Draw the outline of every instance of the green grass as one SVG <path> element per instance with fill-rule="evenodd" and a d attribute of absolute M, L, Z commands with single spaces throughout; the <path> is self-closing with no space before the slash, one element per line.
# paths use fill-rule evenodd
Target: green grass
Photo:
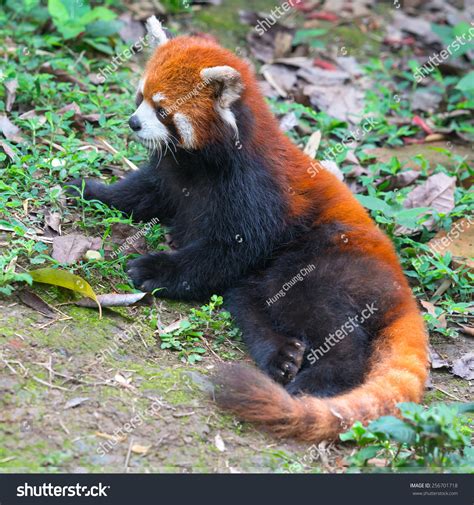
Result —
<path fill-rule="evenodd" d="M 139 165 L 146 157 L 146 151 L 136 143 L 129 142 L 129 133 L 126 120 L 133 111 L 135 84 L 139 77 L 126 66 L 121 67 L 101 85 L 96 86 L 86 77 L 109 64 L 108 58 L 81 42 L 71 43 L 57 34 L 41 35 L 33 22 L 16 23 L 13 13 L 8 10 L 2 16 L 0 40 L 15 40 L 8 60 L 2 59 L 2 80 L 6 82 L 14 79 L 18 81 L 17 98 L 10 118 L 21 128 L 25 141 L 19 144 L 5 141 L 14 153 L 14 159 L 10 160 L 5 153 L 0 152 L 1 181 L 0 186 L 0 224 L 9 230 L 9 245 L 0 258 L 0 285 L 8 295 L 12 282 L 25 280 L 25 271 L 46 263 L 55 263 L 50 257 L 48 248 L 44 243 L 28 238 L 28 231 L 35 227 L 41 228 L 45 208 L 63 214 L 63 230 L 67 233 L 73 229 L 109 240 L 113 223 L 130 223 L 122 214 L 97 202 L 80 201 L 76 209 L 65 206 L 62 188 L 72 179 L 80 176 L 103 177 L 105 172 L 124 168 L 123 156 Z M 81 262 L 73 269 L 90 280 L 96 274 L 104 280 L 111 277 L 127 282 L 123 269 L 126 258 L 119 257 L 116 261 Z M 75 102 L 83 114 L 98 114 L 98 125 L 83 121 L 83 131 L 74 123 L 73 112 L 57 113 L 61 108 Z M 82 90 L 78 85 L 55 80 L 54 76 L 37 70 L 46 63 L 57 69 L 79 78 L 86 88 Z M 99 137 L 103 137 L 118 150 L 117 155 L 96 147 Z M 5 110 L 5 91 L 2 85 L 0 89 L 0 111 Z M 19 109 L 23 112 L 34 110 L 37 117 L 21 119 Z M 114 37 L 115 50 L 117 54 L 126 47 Z M 162 232 L 158 224 L 149 233 L 155 236 Z"/>
<path fill-rule="evenodd" d="M 139 76 L 126 65 L 120 66 L 102 85 L 95 85 L 88 79 L 110 63 L 111 54 L 118 54 L 127 47 L 113 34 L 109 37 L 88 35 L 78 39 L 67 40 L 57 31 L 41 33 L 40 29 L 48 19 L 46 10 L 20 9 L 11 1 L 0 15 L 1 71 L 1 81 L 18 80 L 17 98 L 10 116 L 19 127 L 25 140 L 21 144 L 3 140 L 13 153 L 13 160 L 0 150 L 0 222 L 8 245 L 0 250 L 0 291 L 7 296 L 30 279 L 27 272 L 33 268 L 58 264 L 50 256 L 50 246 L 34 237 L 36 229 L 42 229 L 45 209 L 62 214 L 64 235 L 74 231 L 103 238 L 105 245 L 110 245 L 111 230 L 114 223 L 131 223 L 122 214 L 98 202 L 86 202 L 79 198 L 76 207 L 66 206 L 62 189 L 71 179 L 83 176 L 114 180 L 117 172 L 126 170 L 125 158 L 138 165 L 146 158 L 146 150 L 131 140 L 126 120 L 134 108 L 135 86 Z M 366 157 L 364 149 L 377 146 L 403 147 L 405 137 L 414 137 L 420 129 L 409 120 L 413 116 L 407 97 L 408 92 L 417 88 L 408 65 L 401 69 L 393 63 L 403 55 L 402 51 L 385 60 L 370 58 L 363 63 L 366 76 L 375 84 L 367 90 L 364 116 L 373 118 L 375 126 L 363 136 L 362 143 L 355 152 L 368 172 L 358 178 L 364 196 L 377 203 L 371 212 L 375 220 L 393 239 L 406 273 L 412 282 L 415 294 L 420 298 L 433 300 L 447 313 L 448 321 L 466 322 L 473 291 L 473 273 L 455 268 L 449 255 L 443 257 L 429 254 L 426 245 L 434 233 L 425 230 L 412 237 L 394 235 L 394 230 L 402 218 L 414 223 L 419 216 L 400 214 L 404 199 L 413 186 L 391 191 L 386 183 L 378 184 L 381 178 L 400 174 L 406 169 L 396 157 L 386 164 Z M 448 231 L 454 220 L 473 212 L 474 194 L 460 184 L 473 172 L 468 162 L 457 155 L 447 144 L 436 166 L 431 166 L 424 155 L 415 157 L 422 175 L 415 184 L 421 184 L 430 173 L 443 172 L 458 179 L 454 210 L 448 215 L 437 215 L 438 227 Z M 303 131 L 321 130 L 322 136 L 318 157 L 323 158 L 348 135 L 350 125 L 294 102 L 274 101 L 270 103 L 275 113 L 295 112 Z M 80 262 L 68 268 L 103 290 L 114 287 L 133 289 L 123 271 L 129 257 L 120 254 L 115 258 Z M 467 108 L 473 104 L 473 93 L 455 88 L 462 77 L 446 76 L 435 70 L 436 83 L 430 91 L 441 96 L 443 110 L 450 111 Z M 446 120 L 435 115 L 433 120 L 437 126 L 447 127 L 465 137 L 473 134 L 468 115 Z M 81 121 L 82 126 L 75 122 L 73 112 L 59 113 L 61 108 L 75 102 L 84 114 L 98 114 L 97 123 Z M 61 82 L 40 68 L 44 63 L 75 77 L 83 84 Z M 163 248 L 164 229 L 156 224 L 147 234 L 147 241 L 153 248 Z M 189 333 L 197 330 L 193 327 L 181 331 L 178 340 L 170 338 L 167 343 L 174 349 L 197 338 Z M 451 279 L 451 285 L 440 296 L 434 296 L 441 281 Z M 118 152 L 114 155 L 100 144 L 98 137 L 104 137 Z M 310 135 L 298 135 L 293 129 L 289 135 L 303 146 Z M 407 120 L 408 124 L 402 125 L 390 123 L 391 113 Z M 0 86 L 0 112 L 5 110 L 6 90 Z M 335 158 L 340 165 L 348 151 L 344 147 Z M 34 109 L 36 115 L 21 119 L 21 114 Z M 184 352 L 198 360 L 199 352 Z M 351 33 L 337 35 L 352 41 Z M 430 328 L 439 331 L 431 320 L 427 317 Z M 153 324 L 152 312 L 145 314 Z M 116 9 L 115 2 L 106 3 Z M 145 53 L 137 58 L 144 61 Z"/>

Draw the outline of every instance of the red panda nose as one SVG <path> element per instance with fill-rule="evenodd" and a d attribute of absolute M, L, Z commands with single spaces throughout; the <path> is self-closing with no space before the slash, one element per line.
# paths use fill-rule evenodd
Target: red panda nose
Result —
<path fill-rule="evenodd" d="M 130 120 L 128 122 L 130 127 L 133 131 L 137 131 L 141 129 L 141 124 L 138 118 L 134 115 L 133 115 L 128 119 Z"/>

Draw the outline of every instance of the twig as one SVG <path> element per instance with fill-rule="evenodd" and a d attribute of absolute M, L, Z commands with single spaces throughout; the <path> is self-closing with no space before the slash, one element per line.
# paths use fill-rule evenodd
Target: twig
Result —
<path fill-rule="evenodd" d="M 433 384 L 434 389 L 435 389 L 443 393 L 447 396 L 457 401 L 462 402 L 463 400 L 445 390 L 438 386 L 434 385 Z"/>
<path fill-rule="evenodd" d="M 116 149 L 111 145 L 103 138 L 102 137 L 98 137 L 99 142 L 105 147 L 107 151 L 111 152 L 113 154 L 119 154 L 119 151 Z M 126 163 L 129 168 L 135 171 L 139 169 L 136 165 L 127 158 L 125 156 L 121 155 L 122 160 Z"/>
<path fill-rule="evenodd" d="M 31 376 L 31 378 L 37 382 L 54 389 L 57 389 L 65 391 L 70 391 L 70 389 L 59 386 L 52 384 L 49 383 L 35 376 Z"/>
<path fill-rule="evenodd" d="M 54 372 L 52 368 L 52 357 L 50 354 L 48 362 L 48 370 L 49 382 L 51 385 L 54 378 Z"/>
<path fill-rule="evenodd" d="M 213 355 L 221 362 L 223 362 L 223 360 L 211 347 L 208 343 L 206 339 L 204 337 L 200 337 L 204 344 Z"/>
<path fill-rule="evenodd" d="M 66 149 L 62 147 L 62 146 L 51 141 L 45 138 L 38 138 L 39 141 L 44 144 L 50 145 L 58 150 L 62 152 L 66 152 Z"/>
<path fill-rule="evenodd" d="M 59 419 L 59 423 L 61 427 L 65 432 L 68 435 L 70 435 L 70 431 L 69 430 L 64 424 L 62 420 L 63 419 Z"/>
<path fill-rule="evenodd" d="M 141 340 L 146 350 L 149 346 L 147 344 L 142 335 L 140 331 L 138 333 Z"/>
<path fill-rule="evenodd" d="M 2 464 L 13 460 L 16 459 L 16 456 L 11 456 L 0 460 L 0 464 Z"/>
<path fill-rule="evenodd" d="M 59 318 L 51 320 L 41 325 L 35 326 L 35 327 L 39 329 L 43 329 L 50 325 L 55 324 L 53 323 L 74 319 L 70 316 L 65 315 L 64 317 Z M 55 309 L 55 307 L 53 307 L 51 308 Z M 62 312 L 58 311 L 59 312 L 62 314 Z"/>
<path fill-rule="evenodd" d="M 133 437 L 131 437 L 127 453 L 124 465 L 124 469 L 126 473 L 128 470 L 128 466 L 131 454 L 133 442 Z"/>

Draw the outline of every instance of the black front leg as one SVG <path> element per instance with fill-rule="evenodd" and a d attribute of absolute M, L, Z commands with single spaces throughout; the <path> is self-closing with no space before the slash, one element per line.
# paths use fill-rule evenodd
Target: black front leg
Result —
<path fill-rule="evenodd" d="M 174 213 L 174 206 L 170 198 L 170 192 L 158 175 L 155 167 L 148 165 L 135 172 L 130 173 L 122 180 L 114 184 L 108 185 L 95 180 L 76 180 L 70 183 L 69 195 L 78 195 L 83 191 L 83 199 L 88 200 L 98 200 L 125 213 L 137 222 L 144 221 L 149 221 L 155 218 L 163 220 L 171 218 Z"/>
<path fill-rule="evenodd" d="M 155 295 L 166 298 L 189 300 L 199 300 L 208 298 L 212 294 L 222 292 L 244 274 L 249 266 L 239 253 L 239 244 L 231 245 L 218 244 L 205 241 L 198 241 L 176 251 L 155 253 L 139 257 L 128 264 L 128 273 L 137 288 L 149 292 L 159 289 Z"/>

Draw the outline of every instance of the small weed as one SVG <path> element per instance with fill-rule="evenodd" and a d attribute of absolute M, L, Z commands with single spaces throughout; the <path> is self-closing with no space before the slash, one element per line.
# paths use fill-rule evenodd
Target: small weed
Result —
<path fill-rule="evenodd" d="M 200 309 L 192 308 L 187 318 L 181 321 L 179 328 L 161 335 L 160 337 L 162 341 L 161 348 L 174 350 L 179 352 L 180 359 L 185 362 L 194 363 L 202 359 L 202 355 L 206 353 L 209 339 L 213 339 L 212 348 L 220 349 L 223 344 L 234 341 L 240 338 L 240 331 L 233 324 L 230 313 L 221 309 L 223 302 L 223 298 L 214 294 L 207 305 L 203 305 Z"/>
<path fill-rule="evenodd" d="M 361 449 L 348 460 L 352 468 L 365 469 L 376 468 L 376 463 L 389 470 L 415 469 L 435 471 L 472 471 L 474 464 L 474 449 L 471 444 L 471 437 L 473 433 L 472 422 L 464 414 L 474 412 L 474 403 L 461 405 L 435 404 L 427 408 L 415 403 L 399 403 L 402 419 L 391 416 L 385 416 L 375 420 L 365 427 L 360 422 L 356 422 L 349 431 L 340 435 L 340 439 L 345 442 L 354 442 Z"/>

